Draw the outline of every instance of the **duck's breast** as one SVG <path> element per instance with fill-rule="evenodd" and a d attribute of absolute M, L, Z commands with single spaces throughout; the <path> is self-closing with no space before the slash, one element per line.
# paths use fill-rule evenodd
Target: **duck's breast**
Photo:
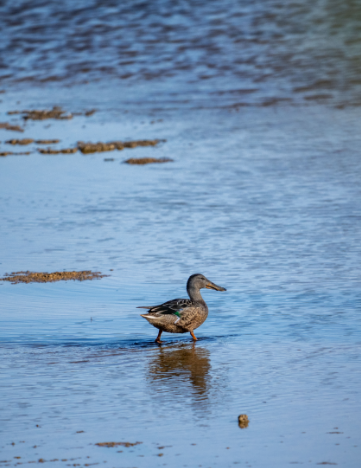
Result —
<path fill-rule="evenodd" d="M 206 304 L 202 305 L 189 307 L 185 309 L 182 313 L 181 319 L 179 320 L 178 325 L 188 331 L 192 331 L 202 325 L 207 318 L 208 314 L 208 308 Z"/>

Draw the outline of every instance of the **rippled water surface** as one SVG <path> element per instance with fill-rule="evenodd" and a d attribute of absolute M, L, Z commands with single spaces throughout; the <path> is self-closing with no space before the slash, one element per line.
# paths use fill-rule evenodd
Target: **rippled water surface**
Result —
<path fill-rule="evenodd" d="M 361 105 L 361 3 L 356 1 L 320 0 L 259 0 L 248 2 L 240 0 L 210 1 L 176 1 L 171 4 L 163 0 L 154 0 L 150 2 L 129 0 L 119 2 L 112 0 L 65 0 L 61 2 L 38 0 L 3 0 L 0 6 L 0 30 L 5 31 L 0 42 L 0 79 L 6 83 L 83 82 L 87 80 L 116 80 L 122 87 L 130 85 L 140 87 L 141 83 L 161 84 L 175 100 L 182 101 L 197 98 L 222 105 L 270 104 L 281 101 L 294 103 L 319 101 L 342 105 Z M 149 98 L 149 87 L 143 98 Z"/>
<path fill-rule="evenodd" d="M 360 467 L 361 309 L 360 269 L 361 208 L 360 191 L 361 151 L 358 36 L 359 6 L 351 2 L 222 2 L 176 2 L 171 8 L 164 2 L 12 2 L 0 5 L 2 70 L 0 120 L 25 127 L 23 133 L 0 129 L 0 151 L 29 151 L 31 155 L 0 157 L 0 275 L 13 271 L 95 270 L 110 275 L 100 280 L 38 284 L 0 283 L 0 466 L 14 466 L 36 462 L 52 466 L 163 467 L 228 467 L 235 466 L 274 467 L 332 465 L 350 468 Z M 189 335 L 165 335 L 162 347 L 153 343 L 158 331 L 141 318 L 136 307 L 184 296 L 187 276 L 200 271 L 228 292 L 203 291 L 210 310 L 208 320 L 195 332 L 199 340 L 194 344 Z M 57 148 L 73 147 L 77 141 L 104 141 L 160 138 L 164 141 L 157 146 L 102 153 L 43 156 L 34 143 L 23 148 L 5 143 L 10 138 L 60 138 Z M 6 112 L 27 109 L 50 109 L 54 104 L 74 113 L 97 108 L 93 116 L 75 115 L 72 120 L 24 121 L 20 115 Z M 173 163 L 138 166 L 123 164 L 125 158 L 145 156 L 173 158 Z M 107 448 L 94 444 L 112 441 L 142 444 Z M 248 414 L 249 427 L 238 427 L 238 414 Z"/>

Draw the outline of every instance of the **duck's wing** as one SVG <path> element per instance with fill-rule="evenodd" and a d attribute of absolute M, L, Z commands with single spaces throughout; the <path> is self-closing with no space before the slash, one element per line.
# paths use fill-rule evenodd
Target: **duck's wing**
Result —
<path fill-rule="evenodd" d="M 145 306 L 141 306 L 137 308 L 145 308 L 149 310 L 149 314 L 156 316 L 171 314 L 177 315 L 179 318 L 179 314 L 186 308 L 192 305 L 192 301 L 189 299 L 174 299 L 159 305 L 149 307 Z"/>

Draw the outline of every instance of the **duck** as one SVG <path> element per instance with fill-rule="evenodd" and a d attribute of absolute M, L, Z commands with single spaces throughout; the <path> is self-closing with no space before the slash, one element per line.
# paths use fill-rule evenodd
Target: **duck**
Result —
<path fill-rule="evenodd" d="M 213 283 L 201 274 L 194 274 L 189 277 L 186 288 L 190 299 L 174 299 L 159 305 L 153 306 L 137 306 L 148 310 L 149 313 L 141 314 L 149 323 L 159 330 L 155 343 L 162 343 L 161 338 L 162 332 L 175 333 L 184 333 L 189 332 L 193 340 L 198 341 L 193 331 L 205 322 L 208 315 L 208 307 L 201 295 L 200 289 L 204 288 L 219 291 L 226 291 L 226 289 Z"/>

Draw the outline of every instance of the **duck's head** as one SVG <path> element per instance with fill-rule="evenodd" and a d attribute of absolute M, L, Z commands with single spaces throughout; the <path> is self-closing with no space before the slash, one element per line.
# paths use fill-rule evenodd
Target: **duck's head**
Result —
<path fill-rule="evenodd" d="M 194 274 L 189 277 L 187 284 L 187 291 L 191 291 L 189 290 L 195 289 L 199 290 L 203 288 L 212 289 L 219 291 L 226 291 L 226 289 L 222 287 L 215 284 L 206 278 L 204 275 L 200 274 Z"/>

